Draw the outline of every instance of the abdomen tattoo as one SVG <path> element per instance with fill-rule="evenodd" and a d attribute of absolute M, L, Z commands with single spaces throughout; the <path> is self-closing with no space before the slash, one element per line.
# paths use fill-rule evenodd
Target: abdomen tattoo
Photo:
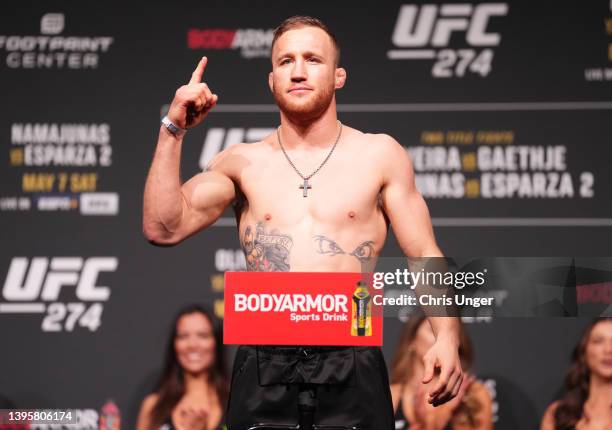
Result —
<path fill-rule="evenodd" d="M 323 235 L 317 235 L 313 237 L 316 243 L 316 251 L 320 254 L 326 254 L 330 256 L 334 256 L 340 254 L 348 254 L 358 259 L 362 263 L 368 262 L 375 256 L 374 245 L 374 241 L 369 240 L 358 244 L 354 250 L 350 253 L 343 250 L 341 246 L 335 241 Z"/>

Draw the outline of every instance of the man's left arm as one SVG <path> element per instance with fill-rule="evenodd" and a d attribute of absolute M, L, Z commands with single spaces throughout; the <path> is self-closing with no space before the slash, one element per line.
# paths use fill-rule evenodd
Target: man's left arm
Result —
<path fill-rule="evenodd" d="M 430 216 L 426 203 L 416 187 L 413 167 L 408 152 L 394 139 L 385 135 L 379 135 L 377 144 L 378 154 L 382 156 L 383 174 L 383 181 L 381 193 L 383 207 L 391 223 L 395 235 L 404 254 L 408 257 L 444 257 L 436 243 Z M 459 320 L 455 317 L 428 317 L 437 340 L 424 357 L 425 372 L 422 383 L 428 383 L 433 380 L 436 370 L 439 370 L 438 379 L 429 393 L 429 402 L 435 405 L 443 404 L 457 395 L 463 378 L 458 352 L 459 338 Z"/>

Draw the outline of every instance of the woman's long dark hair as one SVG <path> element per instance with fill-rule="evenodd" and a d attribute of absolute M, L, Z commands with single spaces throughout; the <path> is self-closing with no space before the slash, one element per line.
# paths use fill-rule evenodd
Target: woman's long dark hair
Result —
<path fill-rule="evenodd" d="M 567 430 L 574 429 L 576 425 L 583 415 L 583 408 L 589 394 L 590 372 L 586 359 L 586 348 L 593 328 L 599 323 L 607 321 L 612 321 L 612 318 L 597 318 L 590 323 L 585 330 L 580 341 L 573 351 L 571 364 L 565 379 L 565 393 L 558 403 L 554 413 L 555 423 L 555 430 Z"/>
<path fill-rule="evenodd" d="M 151 429 L 158 429 L 170 417 L 173 410 L 185 393 L 185 387 L 183 371 L 178 361 L 174 345 L 177 334 L 177 328 L 178 322 L 183 316 L 198 313 L 206 317 L 212 326 L 215 340 L 215 356 L 212 367 L 208 373 L 209 382 L 214 388 L 221 405 L 222 410 L 225 410 L 228 397 L 227 373 L 225 367 L 222 330 L 222 326 L 214 315 L 204 307 L 196 304 L 188 306 L 179 311 L 174 319 L 167 344 L 164 364 L 162 373 L 156 389 L 158 397 L 157 401 L 151 412 Z"/>

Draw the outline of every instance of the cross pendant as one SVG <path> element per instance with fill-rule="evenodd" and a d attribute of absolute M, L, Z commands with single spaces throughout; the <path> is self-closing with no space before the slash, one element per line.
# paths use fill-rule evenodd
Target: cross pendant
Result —
<path fill-rule="evenodd" d="M 300 185 L 299 188 L 302 189 L 303 189 L 303 197 L 307 197 L 307 190 L 312 188 L 311 185 L 308 184 L 308 179 L 304 179 L 304 181 L 303 185 Z"/>

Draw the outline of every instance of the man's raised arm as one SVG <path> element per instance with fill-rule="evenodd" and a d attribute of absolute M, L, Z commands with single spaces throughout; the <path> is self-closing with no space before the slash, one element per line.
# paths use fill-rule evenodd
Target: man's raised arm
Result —
<path fill-rule="evenodd" d="M 384 175 L 382 193 L 383 206 L 403 253 L 408 257 L 444 257 L 436 243 L 430 216 L 425 201 L 416 187 L 413 167 L 408 153 L 399 143 L 389 136 L 381 135 L 377 146 L 381 155 Z M 453 398 L 458 392 L 463 378 L 458 352 L 459 341 L 458 336 L 458 318 L 446 317 L 428 317 L 437 340 L 424 357 L 425 372 L 423 378 L 423 383 L 428 383 L 434 378 L 435 370 L 439 369 L 439 378 L 429 392 L 429 401 L 435 405 L 441 404 Z"/>
<path fill-rule="evenodd" d="M 172 126 L 161 125 L 157 146 L 145 186 L 143 212 L 143 233 L 150 242 L 161 245 L 173 245 L 213 223 L 222 213 L 235 197 L 234 184 L 220 167 L 197 175 L 181 185 L 180 172 L 180 159 L 184 130 L 199 125 L 215 105 L 218 99 L 217 95 L 212 93 L 206 84 L 201 82 L 207 61 L 204 56 L 194 71 L 188 84 L 178 89 L 170 106 L 167 117 Z M 220 154 L 213 164 L 220 166 L 225 154 Z"/>

